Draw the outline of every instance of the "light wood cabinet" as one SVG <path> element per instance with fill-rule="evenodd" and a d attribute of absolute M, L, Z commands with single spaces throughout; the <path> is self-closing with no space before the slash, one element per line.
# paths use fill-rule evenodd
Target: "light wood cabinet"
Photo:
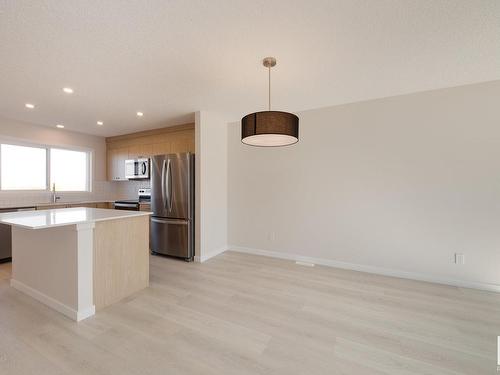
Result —
<path fill-rule="evenodd" d="M 97 208 L 97 203 L 84 203 L 78 204 L 79 203 L 75 204 L 70 204 L 66 207 L 71 208 L 81 207 L 92 208 Z"/>
<path fill-rule="evenodd" d="M 152 155 L 158 155 L 171 153 L 170 143 L 168 142 L 164 142 L 160 143 L 156 143 L 152 145 Z"/>
<path fill-rule="evenodd" d="M 128 147 L 128 159 L 148 158 L 152 156 L 153 154 L 153 145 L 151 144 L 139 144 L 135 145 L 132 145 Z"/>
<path fill-rule="evenodd" d="M 195 139 L 194 124 L 186 124 L 177 126 L 158 129 L 120 136 L 112 137 L 106 139 L 107 149 L 107 172 L 108 180 L 113 181 L 126 181 L 125 174 L 125 160 L 145 157 L 149 158 L 155 155 L 174 153 L 191 152 L 195 153 Z"/>
<path fill-rule="evenodd" d="M 127 180 L 125 177 L 125 162 L 129 157 L 129 151 L 128 147 L 120 147 L 122 148 L 110 149 L 107 150 L 107 163 L 108 167 L 107 172 L 108 176 L 108 180 L 115 181 L 122 181 Z"/>
<path fill-rule="evenodd" d="M 151 204 L 149 203 L 140 203 L 140 211 L 151 211 Z"/>
<path fill-rule="evenodd" d="M 142 145 L 133 145 L 129 147 L 128 148 L 128 159 L 136 159 L 143 156 L 144 155 L 140 155 L 142 150 Z"/>
<path fill-rule="evenodd" d="M 146 144 L 142 145 L 142 153 L 144 157 L 149 157 L 153 156 L 153 145 L 151 144 Z"/>
<path fill-rule="evenodd" d="M 195 153 L 195 141 L 194 136 L 193 138 L 188 140 L 188 151 L 192 153 Z"/>
<path fill-rule="evenodd" d="M 171 143 L 171 151 L 169 152 L 176 153 L 185 152 L 189 151 L 188 144 L 188 140 L 186 139 L 179 139 L 174 142 Z"/>
<path fill-rule="evenodd" d="M 37 205 L 36 210 L 48 210 L 53 209 L 68 208 L 68 205 L 60 204 L 56 204 L 58 205 L 48 205 L 38 206 Z"/>
<path fill-rule="evenodd" d="M 97 203 L 96 204 L 96 208 L 109 209 L 113 208 L 113 203 L 109 202 L 99 202 Z"/>
<path fill-rule="evenodd" d="M 47 210 L 51 209 L 70 208 L 82 207 L 93 208 L 113 208 L 112 203 L 108 202 L 87 202 L 85 203 L 76 203 L 60 204 L 48 205 L 38 206 L 37 205 L 36 210 Z"/>

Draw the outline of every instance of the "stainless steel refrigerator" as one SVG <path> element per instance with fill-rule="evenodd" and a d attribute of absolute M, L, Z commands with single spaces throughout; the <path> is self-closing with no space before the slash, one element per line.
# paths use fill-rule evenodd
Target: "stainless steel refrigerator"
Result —
<path fill-rule="evenodd" d="M 151 208 L 153 212 L 151 219 L 151 252 L 183 258 L 189 261 L 193 259 L 194 253 L 194 153 L 179 153 L 177 154 L 157 155 L 152 158 L 151 177 Z"/>

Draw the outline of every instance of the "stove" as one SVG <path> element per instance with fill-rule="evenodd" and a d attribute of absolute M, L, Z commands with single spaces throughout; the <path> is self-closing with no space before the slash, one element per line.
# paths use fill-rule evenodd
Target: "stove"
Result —
<path fill-rule="evenodd" d="M 140 203 L 151 203 L 151 188 L 146 188 L 144 189 L 138 189 L 138 199 L 124 200 L 119 200 L 114 202 L 114 208 L 121 210 L 127 210 L 140 211 Z"/>

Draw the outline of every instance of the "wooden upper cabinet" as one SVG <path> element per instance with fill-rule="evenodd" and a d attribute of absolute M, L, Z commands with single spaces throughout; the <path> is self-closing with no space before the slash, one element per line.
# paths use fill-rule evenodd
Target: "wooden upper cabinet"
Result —
<path fill-rule="evenodd" d="M 195 141 L 194 137 L 188 140 L 188 151 L 192 153 L 195 153 Z"/>
<path fill-rule="evenodd" d="M 113 181 L 121 181 L 126 180 L 125 175 L 125 162 L 129 156 L 128 152 L 128 148 L 118 148 L 114 149 L 108 149 L 107 156 L 107 165 L 108 167 L 107 172 L 108 176 L 108 180 Z"/>
<path fill-rule="evenodd" d="M 142 145 L 130 145 L 128 149 L 128 159 L 138 159 L 140 156 L 142 149 Z"/>
<path fill-rule="evenodd" d="M 152 145 L 152 155 L 159 155 L 171 153 L 172 151 L 171 152 L 170 142 L 163 142 L 161 143 L 156 143 Z"/>
<path fill-rule="evenodd" d="M 173 153 L 177 153 L 184 152 L 188 151 L 187 141 L 183 138 L 179 138 L 172 141 L 171 146 L 171 152 Z"/>
<path fill-rule="evenodd" d="M 142 156 L 145 157 L 150 158 L 153 154 L 153 144 L 143 144 L 142 147 Z"/>
<path fill-rule="evenodd" d="M 133 145 L 129 146 L 128 151 L 128 159 L 148 158 L 152 156 L 153 152 L 153 145 L 151 144 L 135 144 L 137 145 Z"/>
<path fill-rule="evenodd" d="M 195 152 L 195 139 L 194 124 L 181 125 L 114 137 L 106 138 L 107 150 L 107 170 L 108 180 L 113 181 L 120 181 L 125 180 L 125 160 L 130 159 L 135 159 L 144 157 L 149 158 L 155 155 L 163 154 L 187 152 Z"/>

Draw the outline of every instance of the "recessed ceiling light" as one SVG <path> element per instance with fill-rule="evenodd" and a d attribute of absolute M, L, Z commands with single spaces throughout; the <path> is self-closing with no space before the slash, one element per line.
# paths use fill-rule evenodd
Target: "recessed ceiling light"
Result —
<path fill-rule="evenodd" d="M 35 105 L 28 103 L 26 103 L 25 106 L 26 108 L 33 109 L 35 108 Z"/>
<path fill-rule="evenodd" d="M 143 112 L 137 112 L 137 116 L 140 117 L 142 117 L 144 115 Z"/>
<path fill-rule="evenodd" d="M 56 127 L 62 129 L 64 128 L 64 125 L 60 124 L 57 124 Z"/>
<path fill-rule="evenodd" d="M 103 122 L 101 121 L 97 121 L 97 125 L 102 126 L 103 124 Z"/>
<path fill-rule="evenodd" d="M 72 94 L 74 92 L 72 88 L 66 87 L 62 89 L 64 90 L 63 91 L 68 94 Z"/>

